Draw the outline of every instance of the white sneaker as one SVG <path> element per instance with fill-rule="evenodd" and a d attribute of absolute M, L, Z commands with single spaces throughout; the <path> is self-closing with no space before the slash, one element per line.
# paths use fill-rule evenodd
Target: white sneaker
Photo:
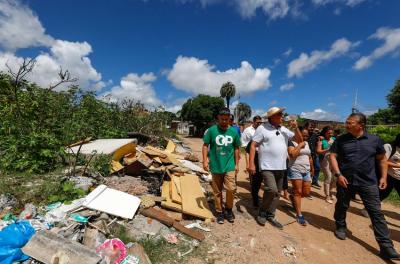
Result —
<path fill-rule="evenodd" d="M 333 204 L 333 200 L 329 197 L 327 197 L 325 201 L 328 203 Z"/>
<path fill-rule="evenodd" d="M 306 197 L 310 200 L 313 200 L 313 197 L 310 195 Z"/>

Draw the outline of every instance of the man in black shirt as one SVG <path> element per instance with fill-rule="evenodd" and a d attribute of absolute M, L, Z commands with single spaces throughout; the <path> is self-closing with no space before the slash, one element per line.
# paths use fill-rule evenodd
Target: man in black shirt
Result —
<path fill-rule="evenodd" d="M 379 197 L 379 189 L 385 189 L 387 185 L 387 166 L 385 152 L 382 141 L 379 137 L 370 134 L 365 131 L 366 119 L 365 115 L 358 113 L 353 113 L 346 119 L 346 129 L 348 133 L 341 136 L 335 141 L 330 150 L 330 154 L 331 167 L 337 179 L 337 199 L 334 216 L 336 224 L 335 236 L 343 241 L 346 237 L 346 213 L 350 203 L 351 197 L 358 192 L 370 217 L 375 236 L 380 248 L 380 254 L 383 259 L 400 259 L 400 256 L 394 248 L 393 243 L 389 237 L 389 230 L 385 219 L 381 209 L 381 205 Z M 378 164 L 381 177 L 378 183 L 378 178 L 376 174 L 375 164 Z"/>
<path fill-rule="evenodd" d="M 318 138 L 319 135 L 314 131 L 315 129 L 315 123 L 311 121 L 305 123 L 304 127 L 308 130 L 309 134 L 308 144 L 310 149 L 314 167 L 314 175 L 310 175 L 312 176 L 312 186 L 319 188 L 321 187 L 319 184 L 318 180 L 320 171 L 320 167 L 318 154 L 316 152 L 316 146 L 319 139 Z"/>

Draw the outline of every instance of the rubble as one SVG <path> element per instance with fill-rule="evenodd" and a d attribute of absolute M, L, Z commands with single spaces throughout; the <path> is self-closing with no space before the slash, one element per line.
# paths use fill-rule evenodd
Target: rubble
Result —
<path fill-rule="evenodd" d="M 182 257 L 188 254 L 206 238 L 203 232 L 210 232 L 210 228 L 206 228 L 200 223 L 209 223 L 213 217 L 202 184 L 208 184 L 212 177 L 195 163 L 199 159 L 182 142 L 169 140 L 165 149 L 149 146 L 138 146 L 135 139 L 100 139 L 93 141 L 87 140 L 73 144 L 68 147 L 68 152 L 76 155 L 77 151 L 84 155 L 93 156 L 97 154 L 107 154 L 112 156 L 110 177 L 97 176 L 96 172 L 86 170 L 87 166 L 76 166 L 65 171 L 69 180 L 74 183 L 75 188 L 79 188 L 89 192 L 87 196 L 67 203 L 56 202 L 39 208 L 29 202 L 19 215 L 19 219 L 11 214 L 11 210 L 18 202 L 13 196 L 2 194 L 0 198 L 0 212 L 5 216 L 0 222 L 0 236 L 5 229 L 20 219 L 29 219 L 29 224 L 36 232 L 22 248 L 22 252 L 31 258 L 27 263 L 98 263 L 101 259 L 102 263 L 151 263 L 142 246 L 130 243 L 126 245 L 114 235 L 116 230 L 122 226 L 129 237 L 138 240 L 150 238 L 156 240 L 163 239 L 172 244 L 184 242 L 190 245 L 188 252 L 179 252 L 178 257 Z M 192 219 L 183 224 L 182 219 Z M 191 238 L 187 240 L 183 234 Z"/>

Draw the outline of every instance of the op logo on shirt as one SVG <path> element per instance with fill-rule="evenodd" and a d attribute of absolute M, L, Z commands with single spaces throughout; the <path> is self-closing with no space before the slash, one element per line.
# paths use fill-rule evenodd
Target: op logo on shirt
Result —
<path fill-rule="evenodd" d="M 227 146 L 229 144 L 233 143 L 233 138 L 231 136 L 227 135 L 226 136 L 222 135 L 218 135 L 216 138 L 216 144 L 220 146 Z"/>

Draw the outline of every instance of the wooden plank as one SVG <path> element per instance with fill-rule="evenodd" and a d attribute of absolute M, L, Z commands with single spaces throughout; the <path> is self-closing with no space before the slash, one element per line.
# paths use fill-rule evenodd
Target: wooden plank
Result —
<path fill-rule="evenodd" d="M 171 196 L 172 201 L 179 204 L 182 204 L 182 201 L 180 193 L 180 182 L 179 177 L 172 175 L 170 186 Z M 179 186 L 179 189 L 176 187 Z"/>
<path fill-rule="evenodd" d="M 180 178 L 181 187 L 182 207 L 182 212 L 186 214 L 198 217 L 202 219 L 206 219 L 213 218 L 212 213 L 209 208 L 206 197 L 204 196 L 198 177 L 199 176 L 187 174 Z"/>
<path fill-rule="evenodd" d="M 97 264 L 102 259 L 96 253 L 95 251 L 79 243 L 62 237 L 49 231 L 38 231 L 22 249 L 23 253 L 39 261 L 47 264 L 60 263 L 74 263 Z"/>
<path fill-rule="evenodd" d="M 175 203 L 172 200 L 169 193 L 171 181 L 164 181 L 162 187 L 162 197 L 163 197 L 167 200 L 162 202 L 161 201 L 161 206 L 168 209 L 179 212 L 182 212 L 182 205 Z"/>
<path fill-rule="evenodd" d="M 174 152 L 176 147 L 175 143 L 174 143 L 170 140 L 169 140 L 167 145 L 166 147 L 166 151 L 170 153 L 173 153 Z"/>

